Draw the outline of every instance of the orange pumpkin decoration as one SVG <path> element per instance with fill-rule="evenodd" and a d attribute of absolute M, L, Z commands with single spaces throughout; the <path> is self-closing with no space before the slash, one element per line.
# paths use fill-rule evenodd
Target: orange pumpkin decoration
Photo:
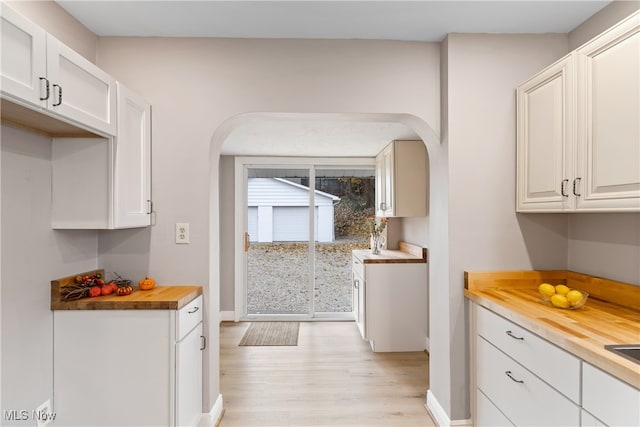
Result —
<path fill-rule="evenodd" d="M 145 278 L 139 281 L 138 285 L 140 290 L 150 290 L 154 288 L 156 283 L 154 279 L 149 277 L 145 277 Z"/>

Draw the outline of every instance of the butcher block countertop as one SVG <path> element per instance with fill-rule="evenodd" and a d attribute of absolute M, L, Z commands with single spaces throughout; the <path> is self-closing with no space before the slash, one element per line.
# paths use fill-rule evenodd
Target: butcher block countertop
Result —
<path fill-rule="evenodd" d="M 202 294 L 202 286 L 157 286 L 150 290 L 142 291 L 133 285 L 134 291 L 129 295 L 123 296 L 109 295 L 90 298 L 86 298 L 70 301 L 64 301 L 60 294 L 60 287 L 72 283 L 76 275 L 51 281 L 51 310 L 176 310 L 180 309 Z M 90 272 L 80 273 L 80 275 L 87 275 L 100 273 L 104 276 L 104 270 L 95 270 Z"/>
<path fill-rule="evenodd" d="M 640 344 L 640 287 L 568 271 L 523 271 L 465 272 L 465 296 L 474 302 L 516 323 L 589 363 L 640 389 L 640 365 L 605 349 L 604 345 L 617 344 Z M 554 285 L 563 283 L 570 287 L 589 292 L 589 298 L 583 307 L 575 310 L 561 309 L 549 306 L 543 303 L 537 288 L 543 281 Z"/>
<path fill-rule="evenodd" d="M 353 254 L 365 264 L 398 263 L 427 263 L 427 249 L 401 241 L 398 250 L 381 250 L 379 254 L 372 254 L 370 249 L 360 250 L 352 250 Z"/>

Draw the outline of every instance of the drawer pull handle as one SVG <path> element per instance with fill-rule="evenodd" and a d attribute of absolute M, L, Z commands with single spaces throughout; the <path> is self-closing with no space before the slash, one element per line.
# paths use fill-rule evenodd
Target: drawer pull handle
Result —
<path fill-rule="evenodd" d="M 513 381 L 517 383 L 523 384 L 524 382 L 523 380 L 519 380 L 515 378 L 512 374 L 512 371 L 505 371 L 505 374 Z"/>
<path fill-rule="evenodd" d="M 579 197 L 581 196 L 581 194 L 577 192 L 577 185 L 581 182 L 581 178 L 580 177 L 573 179 L 573 192 L 574 196 Z"/>
<path fill-rule="evenodd" d="M 41 95 L 39 99 L 43 101 L 48 99 L 50 96 L 50 83 L 48 79 L 44 77 L 39 77 L 40 82 L 44 81 L 45 83 L 45 95 L 43 98 Z"/>
<path fill-rule="evenodd" d="M 187 312 L 190 314 L 192 314 L 198 311 L 199 309 L 198 305 L 197 307 L 196 305 L 193 309 L 193 310 Z"/>
<path fill-rule="evenodd" d="M 200 350 L 205 350 L 206 348 L 206 337 L 204 336 L 200 336 L 201 340 L 201 346 Z"/>
<path fill-rule="evenodd" d="M 512 338 L 518 340 L 524 341 L 524 337 L 519 337 L 513 334 L 512 331 L 508 330 L 507 332 L 506 330 L 506 334 Z"/>

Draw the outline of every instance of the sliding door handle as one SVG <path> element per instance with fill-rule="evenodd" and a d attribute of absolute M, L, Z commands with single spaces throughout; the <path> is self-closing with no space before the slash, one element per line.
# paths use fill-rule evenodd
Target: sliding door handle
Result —
<path fill-rule="evenodd" d="M 245 232 L 244 235 L 244 252 L 248 252 L 249 248 L 249 246 L 250 236 L 248 232 Z"/>

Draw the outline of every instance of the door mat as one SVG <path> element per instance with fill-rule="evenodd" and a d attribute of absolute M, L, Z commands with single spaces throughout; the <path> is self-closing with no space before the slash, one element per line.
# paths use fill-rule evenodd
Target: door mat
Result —
<path fill-rule="evenodd" d="M 298 342 L 299 322 L 252 322 L 240 342 L 238 346 L 297 346 Z"/>

